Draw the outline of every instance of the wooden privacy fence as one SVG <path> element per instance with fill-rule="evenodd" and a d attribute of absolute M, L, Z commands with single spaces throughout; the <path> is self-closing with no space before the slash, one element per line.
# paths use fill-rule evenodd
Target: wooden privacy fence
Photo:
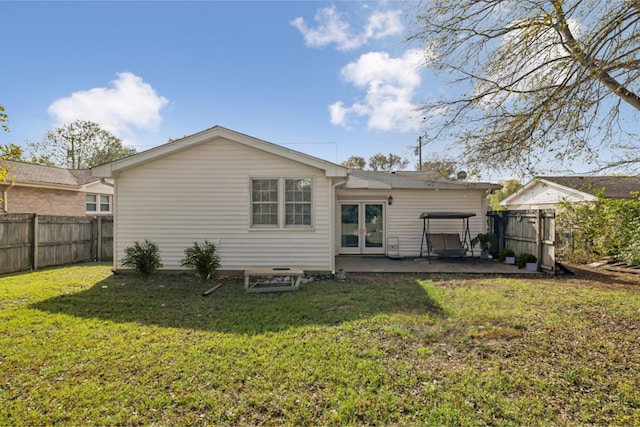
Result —
<path fill-rule="evenodd" d="M 545 210 L 505 211 L 492 212 L 488 213 L 489 221 L 489 231 L 498 236 L 499 244 L 499 250 L 505 249 L 512 249 L 517 256 L 527 252 L 536 256 L 539 269 L 544 271 L 555 272 L 555 210 Z"/>
<path fill-rule="evenodd" d="M 113 216 L 87 217 L 49 216 L 30 214 L 8 214 L 0 216 L 0 274 L 14 272 L 38 269 L 47 267 L 79 262 L 94 261 L 108 261 L 113 259 Z"/>

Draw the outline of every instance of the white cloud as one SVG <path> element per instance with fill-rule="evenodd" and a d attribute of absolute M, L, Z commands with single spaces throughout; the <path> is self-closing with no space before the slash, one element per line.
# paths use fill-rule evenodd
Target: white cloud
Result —
<path fill-rule="evenodd" d="M 58 126 L 77 120 L 86 120 L 96 122 L 104 129 L 123 139 L 132 134 L 134 128 L 141 130 L 156 130 L 162 121 L 160 110 L 168 104 L 168 99 L 158 95 L 152 86 L 144 82 L 142 78 L 129 72 L 117 73 L 117 79 L 111 82 L 111 87 L 106 88 L 102 87 L 72 93 L 69 97 L 59 99 L 53 102 L 47 110 Z"/>
<path fill-rule="evenodd" d="M 366 94 L 364 98 L 355 102 L 350 106 L 345 106 L 344 101 L 339 101 L 329 106 L 330 115 L 332 124 L 348 127 L 350 117 L 367 117 L 369 129 L 388 131 L 403 131 L 419 129 L 420 121 L 415 115 L 416 108 L 412 100 L 421 83 L 420 66 L 424 59 L 424 52 L 418 49 L 412 49 L 405 52 L 402 57 L 392 58 L 387 52 L 370 52 L 362 55 L 354 62 L 349 63 L 340 71 L 344 80 L 366 90 Z"/>
<path fill-rule="evenodd" d="M 392 10 L 383 12 L 375 11 L 369 16 L 367 23 L 360 32 L 355 32 L 349 23 L 345 21 L 335 7 L 331 7 L 318 10 L 314 18 L 317 24 L 315 28 L 309 27 L 303 18 L 299 17 L 291 21 L 291 25 L 297 28 L 302 34 L 308 47 L 324 47 L 334 42 L 337 49 L 343 51 L 355 49 L 365 44 L 371 39 L 379 39 L 389 36 L 401 34 L 405 27 L 401 23 L 399 10 Z"/>

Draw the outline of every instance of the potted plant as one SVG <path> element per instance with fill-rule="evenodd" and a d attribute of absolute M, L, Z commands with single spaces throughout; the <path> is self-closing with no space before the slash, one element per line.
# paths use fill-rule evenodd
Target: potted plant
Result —
<path fill-rule="evenodd" d="M 480 257 L 486 259 L 489 257 L 489 251 L 497 246 L 498 240 L 496 235 L 491 233 L 480 233 L 470 241 L 472 246 L 479 245 L 481 250 Z"/>
<path fill-rule="evenodd" d="M 498 260 L 505 263 L 506 264 L 511 264 L 511 265 L 515 264 L 515 253 L 513 250 L 509 249 L 504 249 L 500 251 L 500 252 Z"/>
<path fill-rule="evenodd" d="M 522 253 L 517 259 L 517 264 L 518 268 L 524 268 L 527 270 L 537 271 L 537 258 L 535 255 L 528 253 Z"/>

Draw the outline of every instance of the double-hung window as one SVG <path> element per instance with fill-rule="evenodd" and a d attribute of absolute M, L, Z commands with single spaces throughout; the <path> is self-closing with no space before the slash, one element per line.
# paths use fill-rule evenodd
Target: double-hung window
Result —
<path fill-rule="evenodd" d="M 312 178 L 252 178 L 251 183 L 251 228 L 312 228 Z"/>
<path fill-rule="evenodd" d="M 251 216 L 252 220 L 251 223 L 252 227 L 261 228 L 269 228 L 278 227 L 278 179 L 252 179 L 251 184 Z"/>
<path fill-rule="evenodd" d="M 311 226 L 311 180 L 308 178 L 300 179 L 285 179 L 285 226 Z"/>
<path fill-rule="evenodd" d="M 111 195 L 87 194 L 86 197 L 86 213 L 111 213 Z"/>

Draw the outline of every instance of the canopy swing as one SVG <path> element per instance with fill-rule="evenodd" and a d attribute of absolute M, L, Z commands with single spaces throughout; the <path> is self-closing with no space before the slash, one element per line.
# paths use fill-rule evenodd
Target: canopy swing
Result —
<path fill-rule="evenodd" d="M 420 252 L 420 258 L 422 258 L 425 250 L 430 263 L 432 254 L 444 257 L 465 257 L 468 250 L 473 257 L 473 252 L 469 227 L 469 218 L 477 215 L 475 213 L 457 212 L 424 212 L 419 216 L 423 221 L 423 228 Z M 462 239 L 459 234 L 451 233 L 432 233 L 430 227 L 430 221 L 440 219 L 444 219 L 448 220 L 455 219 L 462 219 Z"/>

